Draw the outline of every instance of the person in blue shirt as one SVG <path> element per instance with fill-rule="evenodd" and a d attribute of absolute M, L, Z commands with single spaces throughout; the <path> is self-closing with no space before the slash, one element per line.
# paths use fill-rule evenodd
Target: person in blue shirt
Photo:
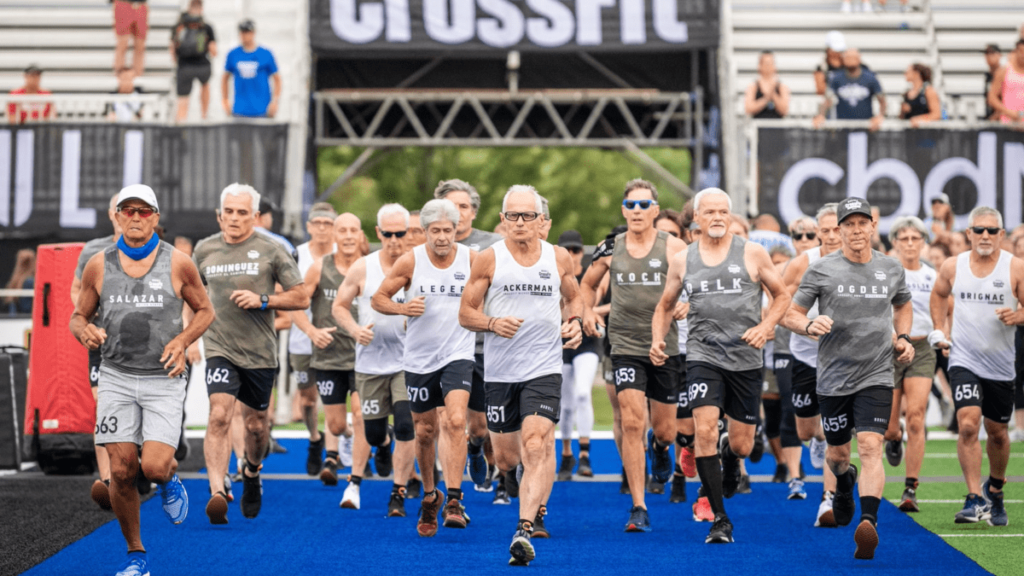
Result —
<path fill-rule="evenodd" d="M 223 105 L 226 112 L 237 117 L 266 117 L 271 118 L 276 115 L 282 85 L 276 62 L 272 53 L 268 50 L 256 44 L 254 23 L 247 19 L 239 24 L 241 46 L 235 48 L 228 53 L 225 65 L 225 73 L 222 78 Z M 229 96 L 228 83 L 230 77 L 234 77 L 234 99 L 233 106 Z M 270 82 L 274 84 L 271 94 Z"/>
<path fill-rule="evenodd" d="M 845 120 L 870 120 L 870 129 L 873 131 L 878 129 L 885 115 L 886 101 L 877 77 L 870 71 L 861 66 L 860 53 L 855 49 L 848 49 L 843 54 L 844 71 L 837 71 L 829 76 L 829 93 L 825 97 L 818 115 L 814 120 L 814 127 L 819 127 L 825 122 L 825 114 L 832 105 L 832 95 L 836 97 L 836 119 Z M 879 115 L 874 115 L 872 111 L 872 100 L 875 96 L 879 102 Z"/>

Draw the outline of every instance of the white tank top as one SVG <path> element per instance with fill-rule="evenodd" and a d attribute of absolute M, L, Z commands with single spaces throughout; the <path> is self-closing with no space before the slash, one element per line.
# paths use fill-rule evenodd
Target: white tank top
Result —
<path fill-rule="evenodd" d="M 922 263 L 918 270 L 905 269 L 905 282 L 912 295 L 913 322 L 910 334 L 912 338 L 926 337 L 934 330 L 930 314 L 930 296 L 937 274 L 935 270 L 929 266 Z"/>
<path fill-rule="evenodd" d="M 686 356 L 687 351 L 686 343 L 688 336 L 688 322 L 686 318 L 676 321 L 678 332 L 678 344 L 679 354 Z M 689 300 L 689 294 L 683 289 L 680 298 L 680 302 L 687 303 Z"/>
<path fill-rule="evenodd" d="M 470 249 L 462 245 L 456 245 L 456 255 L 454 261 L 448 268 L 438 269 L 431 262 L 425 245 L 414 247 L 415 266 L 409 290 L 406 293 L 406 299 L 425 296 L 425 312 L 421 317 L 408 317 L 403 365 L 405 370 L 419 375 L 434 372 L 457 360 L 474 360 L 475 342 L 474 334 L 459 324 L 458 317 L 462 294 L 470 274 Z"/>
<path fill-rule="evenodd" d="M 998 262 L 990 275 L 980 279 L 975 277 L 970 268 L 970 250 L 957 256 L 956 277 L 952 287 L 954 306 L 949 367 L 959 366 L 982 378 L 1000 381 L 1010 381 L 1014 379 L 1015 343 L 1014 339 L 1015 327 L 1004 325 L 995 314 L 995 309 L 1004 308 L 1016 309 L 1018 305 L 1011 282 L 1011 265 L 1012 254 L 1001 250 Z"/>
<path fill-rule="evenodd" d="M 403 370 L 404 341 L 405 337 L 405 317 L 398 315 L 384 315 L 373 310 L 370 301 L 379 288 L 385 277 L 380 260 L 381 251 L 365 256 L 366 274 L 362 295 L 358 299 L 359 325 L 364 326 L 373 323 L 374 338 L 368 346 L 356 344 L 355 370 L 359 373 L 377 375 L 391 375 Z M 393 302 L 401 303 L 405 301 L 404 290 L 399 290 L 392 298 Z"/>
<path fill-rule="evenodd" d="M 308 336 L 300 329 L 294 325 L 289 331 L 289 345 L 288 350 L 290 354 L 297 355 L 312 355 L 312 345 Z M 310 249 L 310 243 L 307 242 L 298 246 L 296 250 L 298 257 L 298 266 L 301 277 L 304 279 L 307 272 L 314 262 Z M 305 311 L 307 318 L 312 319 L 311 311 L 308 307 Z M 332 243 L 332 248 L 331 253 L 335 252 L 336 248 Z"/>
<path fill-rule="evenodd" d="M 792 332 L 790 339 L 790 352 L 793 357 L 808 366 L 817 368 L 818 345 L 818 341 L 802 335 Z M 808 267 L 817 260 L 821 258 L 821 249 L 820 246 L 804 252 L 808 257 Z M 808 310 L 807 315 L 808 319 L 812 320 L 819 315 L 818 303 L 817 302 Z"/>
<path fill-rule="evenodd" d="M 489 316 L 498 318 L 508 316 L 520 318 L 523 322 L 512 340 L 487 331 L 484 338 L 485 381 L 506 383 L 523 382 L 542 376 L 561 373 L 562 361 L 560 280 L 554 246 L 541 240 L 541 254 L 537 262 L 529 267 L 520 266 L 503 241 L 492 245 L 495 255 L 495 267 L 494 276 L 486 296 Z"/>

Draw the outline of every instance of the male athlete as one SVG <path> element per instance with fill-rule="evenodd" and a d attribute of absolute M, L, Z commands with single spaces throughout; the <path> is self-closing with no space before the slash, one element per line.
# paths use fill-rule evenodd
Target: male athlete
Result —
<path fill-rule="evenodd" d="M 875 226 L 869 203 L 862 198 L 848 198 L 839 203 L 837 216 L 842 242 L 841 250 L 818 260 L 807 268 L 784 323 L 794 334 L 818 336 L 817 394 L 827 446 L 826 462 L 836 477 L 837 486 L 833 504 L 834 521 L 840 526 L 849 525 L 855 514 L 854 486 L 858 481 L 858 468 L 850 463 L 852 434 L 855 428 L 862 470 L 860 476 L 861 519 L 855 532 L 855 559 L 872 559 L 879 540 L 876 526 L 879 507 L 885 481 L 885 472 L 882 461 L 883 439 L 890 418 L 894 372 L 893 357 L 903 364 L 913 360 L 914 348 L 909 337 L 912 321 L 911 295 L 906 286 L 904 270 L 899 261 L 870 248 Z M 817 302 L 820 314 L 811 320 L 807 314 Z"/>
<path fill-rule="evenodd" d="M 536 519 L 543 516 L 541 509 L 551 490 L 556 470 L 552 452 L 556 424 L 560 413 L 562 348 L 577 348 L 582 339 L 581 318 L 582 307 L 571 258 L 566 250 L 541 240 L 539 234 L 544 222 L 541 198 L 532 186 L 515 185 L 509 189 L 503 201 L 501 217 L 509 239 L 493 245 L 476 258 L 459 313 L 459 324 L 473 331 L 485 333 L 485 374 L 488 422 L 498 467 L 507 474 L 522 462 L 523 474 L 520 486 L 519 520 L 510 548 L 510 565 L 527 565 L 536 557 L 530 538 Z M 562 321 L 562 306 L 567 310 L 568 320 Z"/>
<path fill-rule="evenodd" d="M 665 290 L 652 317 L 650 359 L 654 365 L 664 365 L 678 346 L 666 343 L 665 336 L 674 325 L 673 312 L 684 288 L 689 298 L 686 377 L 689 404 L 693 415 L 696 436 L 695 463 L 715 519 L 705 543 L 732 543 L 733 526 L 725 511 L 723 497 L 730 498 L 736 493 L 740 480 L 740 461 L 752 451 L 761 395 L 763 360 L 762 348 L 789 305 L 790 298 L 767 252 L 760 244 L 749 242 L 729 232 L 731 199 L 722 189 L 708 188 L 694 196 L 694 214 L 701 231 L 700 240 L 672 257 Z M 762 286 L 771 294 L 773 300 L 766 314 L 761 314 Z M 718 421 L 723 411 L 728 419 L 728 431 L 719 438 Z"/>
<path fill-rule="evenodd" d="M 681 368 L 678 353 L 678 331 L 675 323 L 671 323 L 667 346 L 670 354 L 662 365 L 654 365 L 649 358 L 651 346 L 649 326 L 663 288 L 671 259 L 686 247 L 683 241 L 655 228 L 654 221 L 659 213 L 656 188 L 651 182 L 636 179 L 627 182 L 623 196 L 622 214 L 628 225 L 627 231 L 599 245 L 581 284 L 584 305 L 583 325 L 586 335 L 600 336 L 597 326 L 605 325 L 593 311 L 598 287 L 606 273 L 610 271 L 611 310 L 607 331 L 611 346 L 611 356 L 622 423 L 621 453 L 633 505 L 625 528 L 626 532 L 650 532 L 651 526 L 645 502 L 645 471 L 644 434 L 647 428 L 646 407 L 650 400 L 650 418 L 654 433 L 651 450 L 653 480 L 663 484 L 669 481 L 674 468 L 668 448 L 676 441 L 676 417 Z"/>
<path fill-rule="evenodd" d="M 376 233 L 382 245 L 381 250 L 361 258 L 351 265 L 333 303 L 332 312 L 339 325 L 355 339 L 355 385 L 361 403 L 366 442 L 377 447 L 377 472 L 382 478 L 393 464 L 386 460 L 391 457 L 391 435 L 395 438 L 394 466 L 394 481 L 388 505 L 388 517 L 405 517 L 406 485 L 413 471 L 414 459 L 414 428 L 402 365 L 404 353 L 405 319 L 401 316 L 386 316 L 372 311 L 370 300 L 394 265 L 395 261 L 408 251 L 404 239 L 408 231 L 408 211 L 399 204 L 386 204 L 378 210 Z M 358 297 L 359 323 L 353 318 L 351 307 Z M 392 298 L 397 303 L 404 303 L 404 291 L 400 291 Z M 394 431 L 389 435 L 388 416 L 394 416 Z"/>
<path fill-rule="evenodd" d="M 445 497 L 437 488 L 435 476 L 435 444 L 441 432 L 447 439 L 440 457 L 448 494 L 443 514 L 445 527 L 462 529 L 468 525 L 469 519 L 464 510 L 461 483 L 466 463 L 466 435 L 467 410 L 472 388 L 474 360 L 474 335 L 458 324 L 459 303 L 477 253 L 454 241 L 461 213 L 451 201 L 435 199 L 426 203 L 420 211 L 420 220 L 428 240 L 397 260 L 371 300 L 373 310 L 383 315 L 408 317 L 403 364 L 415 432 L 415 448 L 424 490 L 416 531 L 422 537 L 433 537 L 438 529 L 438 514 Z M 399 303 L 392 298 L 404 290 L 405 302 Z M 437 408 L 444 408 L 444 417 L 439 417 Z"/>
<path fill-rule="evenodd" d="M 1008 526 L 1003 492 L 1010 449 L 1008 423 L 1013 412 L 1015 343 L 1014 326 L 1024 324 L 1024 311 L 1018 310 L 1018 303 L 1024 301 L 1024 261 L 1000 249 L 1005 233 L 1001 214 L 990 207 L 977 207 L 969 214 L 967 233 L 971 249 L 943 263 L 933 289 L 930 304 L 932 320 L 936 329 L 928 338 L 932 346 L 948 350 L 950 385 L 953 391 L 959 429 L 957 452 L 969 493 L 963 509 L 955 515 L 955 523 L 976 523 L 986 519 L 992 526 Z M 988 437 L 986 446 L 989 463 L 989 479 L 981 483 L 982 456 L 978 436 L 982 418 Z M 954 298 L 954 304 L 951 333 L 947 320 L 949 296 Z"/>
<path fill-rule="evenodd" d="M 222 231 L 198 242 L 193 257 L 209 293 L 217 316 L 204 337 L 206 359 L 206 378 L 210 402 L 210 413 L 204 444 L 204 452 L 211 495 L 206 512 L 212 524 L 227 524 L 227 502 L 224 483 L 230 456 L 229 427 L 236 400 L 240 401 L 246 431 L 241 509 L 245 518 L 256 518 L 262 505 L 262 487 L 259 472 L 269 441 L 269 406 L 278 367 L 278 351 L 274 320 L 274 310 L 303 310 L 310 305 L 295 261 L 278 242 L 254 231 L 260 194 L 250 186 L 236 183 L 228 186 L 221 193 L 219 219 Z M 284 291 L 275 295 L 275 284 L 279 284 Z"/>
<path fill-rule="evenodd" d="M 179 440 L 187 382 L 186 348 L 208 328 L 215 316 L 194 264 L 182 253 L 160 240 L 154 230 L 159 222 L 159 207 L 153 190 L 140 184 L 123 188 L 117 199 L 117 219 L 123 234 L 117 243 L 91 258 L 83 271 L 79 298 L 69 326 L 75 337 L 90 350 L 103 349 L 98 388 L 96 442 L 105 447 L 110 459 L 110 500 L 128 546 L 128 557 L 120 566 L 117 575 L 148 574 L 146 553 L 141 540 L 139 498 L 135 485 L 136 475 L 142 474 L 159 485 L 164 512 L 174 525 L 183 522 L 188 512 L 188 496 L 176 473 L 177 465 L 174 455 Z M 195 314 L 190 323 L 184 328 L 182 313 L 185 302 Z"/>

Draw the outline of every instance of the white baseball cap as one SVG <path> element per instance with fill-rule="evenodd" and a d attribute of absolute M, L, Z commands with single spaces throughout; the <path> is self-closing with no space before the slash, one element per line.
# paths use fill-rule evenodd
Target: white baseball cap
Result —
<path fill-rule="evenodd" d="M 827 33 L 826 42 L 827 47 L 833 51 L 837 52 L 841 52 L 845 51 L 847 47 L 844 35 L 839 30 L 832 30 Z"/>
<path fill-rule="evenodd" d="M 135 184 L 126 187 L 121 190 L 118 196 L 116 204 L 118 206 L 130 199 L 139 199 L 146 203 L 159 213 L 159 208 L 155 193 L 149 186 L 142 184 Z"/>

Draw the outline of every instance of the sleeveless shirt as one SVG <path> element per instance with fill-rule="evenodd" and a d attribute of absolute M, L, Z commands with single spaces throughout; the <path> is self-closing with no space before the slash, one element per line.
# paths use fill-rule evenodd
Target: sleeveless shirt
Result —
<path fill-rule="evenodd" d="M 312 324 L 318 328 L 336 327 L 332 335 L 332 343 L 323 349 L 313 345 L 310 367 L 320 370 L 353 370 L 355 362 L 355 341 L 344 328 L 340 326 L 334 318 L 331 309 L 339 288 L 345 277 L 335 265 L 333 253 L 322 257 L 322 267 L 318 286 L 311 299 Z"/>
<path fill-rule="evenodd" d="M 668 234 L 659 230 L 649 253 L 640 258 L 632 258 L 627 249 L 626 232 L 615 237 L 610 272 L 611 311 L 609 315 L 607 332 L 611 345 L 611 354 L 648 357 L 652 342 L 651 325 L 654 312 L 663 292 L 668 270 L 667 244 Z M 667 355 L 678 354 L 678 327 L 672 322 L 665 339 Z"/>
<path fill-rule="evenodd" d="M 1015 326 L 1005 326 L 994 313 L 997 308 L 1017 309 L 1017 300 L 1014 294 L 1011 279 L 1011 268 L 1012 254 L 1002 250 L 992 272 L 985 278 L 976 278 L 970 268 L 970 250 L 957 256 L 956 275 L 952 288 L 954 304 L 949 367 L 960 366 L 983 378 L 1001 381 L 1010 381 L 1014 379 L 1015 345 L 1014 336 Z"/>
<path fill-rule="evenodd" d="M 410 288 L 405 295 L 407 299 L 424 296 L 425 312 L 420 317 L 408 317 L 403 363 L 404 370 L 418 374 L 426 374 L 437 371 L 457 360 L 474 360 L 475 342 L 474 334 L 460 325 L 458 319 L 461 297 L 470 274 L 470 249 L 457 243 L 455 260 L 445 269 L 437 269 L 430 260 L 426 244 L 413 248 L 415 262 Z"/>
<path fill-rule="evenodd" d="M 819 344 L 818 341 L 806 336 L 791 332 L 789 348 L 791 354 L 795 359 L 808 366 L 816 368 Z M 821 248 L 819 246 L 805 252 L 808 257 L 808 268 L 815 262 L 821 258 Z M 816 318 L 819 314 L 818 302 L 816 300 L 813 305 L 807 312 L 807 316 L 810 321 Z"/>
<path fill-rule="evenodd" d="M 373 323 L 374 338 L 367 347 L 357 343 L 355 361 L 356 371 L 363 374 L 390 375 L 402 371 L 405 333 L 405 317 L 398 315 L 384 315 L 373 310 L 370 301 L 379 288 L 385 277 L 380 259 L 381 251 L 365 256 L 366 274 L 362 294 L 358 299 L 358 323 L 363 326 Z M 399 290 L 392 298 L 393 302 L 404 303 L 404 290 Z"/>

